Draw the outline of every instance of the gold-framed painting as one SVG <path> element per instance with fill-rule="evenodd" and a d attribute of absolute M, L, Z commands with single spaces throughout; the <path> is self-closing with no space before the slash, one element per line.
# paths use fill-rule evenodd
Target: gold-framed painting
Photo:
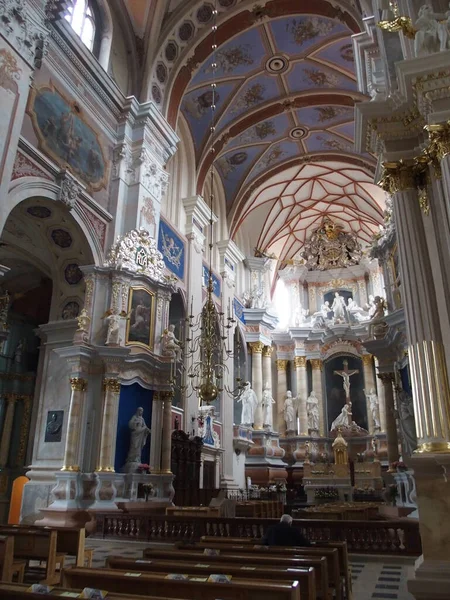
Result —
<path fill-rule="evenodd" d="M 129 317 L 127 321 L 126 338 L 126 345 L 134 345 L 141 346 L 148 349 L 153 349 L 154 343 L 155 300 L 155 294 L 143 287 L 131 287 L 129 292 L 128 313 Z"/>

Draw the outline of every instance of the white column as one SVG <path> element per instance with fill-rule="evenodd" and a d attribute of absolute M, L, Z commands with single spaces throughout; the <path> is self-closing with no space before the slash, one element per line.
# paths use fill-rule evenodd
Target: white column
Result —
<path fill-rule="evenodd" d="M 369 432 L 373 434 L 375 432 L 374 427 L 374 422 L 372 413 L 367 396 L 373 388 L 376 392 L 376 387 L 374 375 L 374 371 L 373 358 L 371 354 L 366 354 L 361 357 L 362 358 L 364 379 L 364 387 L 366 395 L 366 405 L 368 424 L 368 428 Z"/>
<path fill-rule="evenodd" d="M 319 401 L 320 435 L 325 435 L 325 401 L 323 389 L 323 378 L 322 373 L 323 367 L 323 363 L 321 359 L 310 359 L 311 364 L 312 368 L 312 389 Z"/>
<path fill-rule="evenodd" d="M 296 371 L 297 388 L 298 408 L 298 416 L 300 424 L 300 435 L 308 435 L 308 420 L 306 402 L 307 404 L 308 392 L 307 369 L 307 360 L 305 356 L 296 356 L 294 360 L 294 364 Z"/>
<path fill-rule="evenodd" d="M 394 372 L 384 372 L 377 375 L 382 382 L 386 405 L 386 424 L 387 444 L 389 468 L 391 471 L 391 465 L 395 462 L 399 460 L 399 446 L 396 420 L 395 415 L 395 409 L 393 385 L 394 381 Z"/>
<path fill-rule="evenodd" d="M 162 416 L 163 412 L 163 404 L 160 392 L 155 392 L 153 395 L 152 409 L 151 426 L 150 454 L 149 465 L 151 474 L 159 474 L 161 471 L 161 454 L 162 438 L 163 420 Z M 187 421 L 185 421 L 185 428 L 187 429 L 188 425 Z"/>
<path fill-rule="evenodd" d="M 162 438 L 161 461 L 161 474 L 172 474 L 171 467 L 171 447 L 172 425 L 172 402 L 173 396 L 172 392 L 165 391 L 160 393 L 164 404 L 163 411 L 163 427 Z"/>
<path fill-rule="evenodd" d="M 386 403 L 385 399 L 384 386 L 379 383 L 376 388 L 379 402 L 380 422 L 381 432 L 386 432 Z M 375 364 L 378 375 L 379 371 L 379 365 L 378 360 L 375 356 Z"/>
<path fill-rule="evenodd" d="M 277 375 L 277 384 L 276 407 L 277 407 L 276 414 L 277 419 L 274 422 L 274 430 L 279 432 L 281 435 L 286 433 L 286 424 L 284 418 L 284 402 L 286 397 L 287 387 L 287 370 L 288 360 L 284 359 L 276 359 Z"/>
<path fill-rule="evenodd" d="M 263 380 L 262 363 L 263 365 L 262 356 L 262 352 L 264 346 L 262 342 L 250 342 L 249 346 L 251 350 L 252 358 L 252 388 L 255 392 L 258 402 L 255 410 L 254 419 L 254 427 L 257 431 L 263 429 L 263 417 L 261 404 L 262 398 Z"/>
<path fill-rule="evenodd" d="M 100 450 L 98 464 L 95 472 L 115 472 L 114 466 L 116 445 L 119 399 L 121 387 L 120 381 L 115 378 L 105 378 L 103 382 L 103 387 L 104 395 L 103 400 L 101 433 Z"/>
<path fill-rule="evenodd" d="M 85 379 L 78 377 L 73 377 L 70 379 L 71 391 L 71 395 L 65 446 L 63 467 L 61 471 L 80 471 L 80 467 L 77 463 L 79 454 L 80 434 L 82 425 L 81 420 L 82 409 L 84 402 L 87 383 Z"/>
<path fill-rule="evenodd" d="M 269 389 L 272 396 L 273 396 L 272 381 L 272 360 L 273 348 L 269 346 L 264 346 L 262 354 L 262 369 L 263 389 L 267 384 Z M 274 405 L 272 405 L 272 424 L 274 423 L 273 408 Z M 264 414 L 263 416 L 263 422 L 264 420 Z M 273 430 L 273 424 L 272 427 Z"/>

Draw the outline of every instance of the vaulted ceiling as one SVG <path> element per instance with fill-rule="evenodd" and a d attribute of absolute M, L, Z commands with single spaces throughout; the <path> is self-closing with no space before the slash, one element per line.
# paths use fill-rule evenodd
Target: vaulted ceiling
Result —
<path fill-rule="evenodd" d="M 373 156 L 356 154 L 354 146 L 354 103 L 366 99 L 357 89 L 351 35 L 361 30 L 357 10 L 350 10 L 348 2 L 337 3 L 324 0 L 270 0 L 258 6 L 245 0 L 219 0 L 216 63 L 216 140 L 215 167 L 222 181 L 229 224 L 233 236 L 251 218 L 252 227 L 248 228 L 254 246 L 289 260 L 296 255 L 316 224 L 326 213 L 349 230 L 353 230 L 363 244 L 367 243 L 382 221 L 384 194 L 372 184 L 375 161 Z M 174 126 L 180 114 L 184 115 L 193 140 L 197 169 L 198 190 L 200 194 L 213 156 L 209 152 L 211 88 L 211 3 L 186 2 L 189 8 L 163 42 L 154 73 L 153 98 Z"/>

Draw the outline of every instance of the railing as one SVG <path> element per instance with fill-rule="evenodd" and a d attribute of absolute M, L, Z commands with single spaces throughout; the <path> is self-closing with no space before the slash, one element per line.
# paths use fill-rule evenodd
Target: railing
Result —
<path fill-rule="evenodd" d="M 275 523 L 278 519 L 224 518 L 161 516 L 141 516 L 128 513 L 110 512 L 111 513 L 96 513 L 96 528 L 93 534 L 95 537 L 171 543 L 177 541 L 198 541 L 201 536 L 261 538 L 269 526 Z M 419 556 L 421 552 L 421 544 L 418 523 L 414 521 L 403 520 L 393 521 L 332 521 L 308 519 L 294 520 L 294 526 L 300 529 L 309 540 L 318 542 L 323 541 L 347 541 L 350 553 L 391 554 L 408 556 Z"/>

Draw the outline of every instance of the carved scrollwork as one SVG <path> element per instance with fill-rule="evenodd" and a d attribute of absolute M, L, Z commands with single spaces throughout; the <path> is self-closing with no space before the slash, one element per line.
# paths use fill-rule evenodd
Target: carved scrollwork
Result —
<path fill-rule="evenodd" d="M 315 230 L 306 244 L 302 257 L 305 261 L 306 265 L 309 270 L 325 270 L 342 267 L 357 265 L 362 257 L 362 250 L 355 234 L 344 232 L 342 227 L 336 224 L 327 217 L 326 217 L 319 228 Z"/>

